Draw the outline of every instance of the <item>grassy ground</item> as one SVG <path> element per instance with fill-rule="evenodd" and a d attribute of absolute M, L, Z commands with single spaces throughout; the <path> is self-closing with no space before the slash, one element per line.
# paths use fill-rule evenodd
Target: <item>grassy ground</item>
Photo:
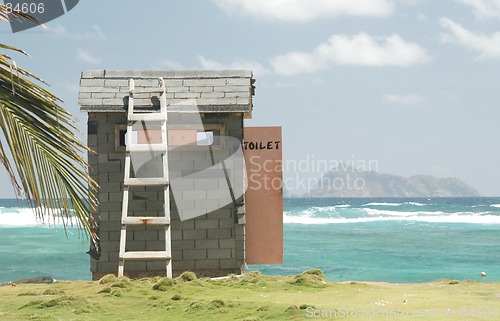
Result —
<path fill-rule="evenodd" d="M 223 280 L 198 279 L 190 272 L 174 280 L 155 278 L 132 280 L 109 275 L 96 282 L 81 281 L 77 282 L 62 281 L 51 284 L 37 284 L 0 287 L 0 320 L 194 320 L 366 320 L 500 320 L 500 283 L 444 281 L 418 284 L 396 284 L 349 282 L 339 283 L 327 282 L 320 270 L 311 270 L 297 276 L 280 277 L 262 276 L 256 271 L 239 278 L 235 277 Z"/>

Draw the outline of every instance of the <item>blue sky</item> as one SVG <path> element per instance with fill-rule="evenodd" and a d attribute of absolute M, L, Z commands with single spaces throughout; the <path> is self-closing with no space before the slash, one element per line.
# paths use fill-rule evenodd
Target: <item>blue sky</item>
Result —
<path fill-rule="evenodd" d="M 7 23 L 0 26 L 1 42 L 22 48 L 30 53 L 31 58 L 13 55 L 17 63 L 44 78 L 78 120 L 81 131 L 85 134 L 86 114 L 79 112 L 77 101 L 80 71 L 95 69 L 252 69 L 257 80 L 253 119 L 246 122 L 246 126 L 283 125 L 284 157 L 288 161 L 307 159 L 352 162 L 376 161 L 379 172 L 403 175 L 427 174 L 442 177 L 457 177 L 474 186 L 485 196 L 500 195 L 500 80 L 500 0 L 272 0 L 108 1 L 84 0 L 67 14 L 48 23 L 45 30 L 39 28 L 13 34 Z M 12 189 L 2 173 L 1 197 L 13 197 Z"/>

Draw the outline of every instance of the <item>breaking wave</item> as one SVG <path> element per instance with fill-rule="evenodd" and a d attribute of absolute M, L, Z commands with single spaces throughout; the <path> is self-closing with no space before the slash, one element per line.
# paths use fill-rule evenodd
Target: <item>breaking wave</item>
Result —
<path fill-rule="evenodd" d="M 377 202 L 376 202 L 371 202 L 373 203 L 368 203 L 361 206 L 386 206 L 395 207 L 405 205 L 422 206 L 426 206 L 426 204 L 424 204 L 416 202 L 412 202 L 396 203 Z"/>
<path fill-rule="evenodd" d="M 313 217 L 306 215 L 290 215 L 284 212 L 284 224 L 316 224 L 320 225 L 327 224 L 346 224 L 388 221 L 426 222 L 433 223 L 458 223 L 481 224 L 489 224 L 500 225 L 500 216 L 492 215 L 458 214 L 458 213 L 449 215 L 423 216 L 414 215 L 400 216 L 383 216 L 361 217 L 354 218 L 334 217 Z"/>
<path fill-rule="evenodd" d="M 382 204 L 390 208 L 386 209 L 367 208 L 368 203 L 359 207 L 339 208 L 338 206 L 312 207 L 297 211 L 288 211 L 284 212 L 284 223 L 289 224 L 335 224 L 358 223 L 390 221 L 398 221 L 440 223 L 458 223 L 481 224 L 500 224 L 500 216 L 497 211 L 468 211 L 470 208 L 462 208 L 462 211 L 447 212 L 440 210 L 429 210 L 425 211 L 417 210 L 396 210 L 395 203 L 371 203 L 371 206 L 378 206 L 375 204 Z"/>
<path fill-rule="evenodd" d="M 362 205 L 363 206 L 392 206 L 397 207 L 395 206 L 400 206 L 404 203 L 387 203 L 383 202 L 379 203 L 380 202 L 372 202 L 374 203 L 370 203 Z"/>
<path fill-rule="evenodd" d="M 61 219 L 47 213 L 45 218 L 43 221 L 37 218 L 33 209 L 27 208 L 10 208 L 0 207 L 0 227 L 38 227 L 59 226 L 63 226 Z"/>

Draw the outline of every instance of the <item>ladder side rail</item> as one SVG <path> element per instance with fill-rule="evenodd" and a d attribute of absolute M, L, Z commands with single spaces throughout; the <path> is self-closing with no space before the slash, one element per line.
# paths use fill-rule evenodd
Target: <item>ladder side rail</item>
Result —
<path fill-rule="evenodd" d="M 166 148 L 163 154 L 163 176 L 169 183 L 169 177 L 168 148 L 168 142 L 167 127 L 168 115 L 166 99 L 166 91 L 164 79 L 160 78 L 160 85 L 162 88 L 162 92 L 160 96 L 160 108 L 165 120 L 162 124 L 161 128 L 162 140 Z M 170 222 L 170 183 L 164 187 L 164 203 L 163 205 L 164 215 Z M 171 225 L 169 224 L 164 226 L 165 247 L 165 251 L 172 257 L 171 242 Z M 172 261 L 171 259 L 166 262 L 166 273 L 167 277 L 172 278 Z"/>

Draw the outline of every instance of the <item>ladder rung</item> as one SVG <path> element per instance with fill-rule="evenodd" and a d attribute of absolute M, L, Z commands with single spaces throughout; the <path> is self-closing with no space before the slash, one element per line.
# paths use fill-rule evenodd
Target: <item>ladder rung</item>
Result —
<path fill-rule="evenodd" d="M 124 185 L 129 186 L 165 186 L 169 184 L 168 179 L 163 177 L 157 177 L 159 178 L 154 177 L 156 178 L 125 178 L 124 181 Z"/>
<path fill-rule="evenodd" d="M 124 217 L 126 218 L 122 218 L 122 224 L 131 225 L 169 225 L 170 223 L 170 219 L 166 217 Z"/>
<path fill-rule="evenodd" d="M 167 251 L 130 251 L 128 252 L 120 253 L 120 259 L 125 260 L 170 260 L 171 258 L 170 253 Z"/>
<path fill-rule="evenodd" d="M 166 116 L 162 113 L 152 112 L 152 113 L 132 114 L 129 115 L 128 118 L 129 121 L 166 121 Z"/>
<path fill-rule="evenodd" d="M 132 145 L 126 146 L 126 151 L 129 152 L 166 152 L 168 147 L 164 144 L 134 144 Z"/>
<path fill-rule="evenodd" d="M 155 87 L 151 88 L 143 88 L 130 90 L 129 93 L 132 94 L 150 93 L 163 93 L 163 89 L 160 87 L 157 88 Z"/>

